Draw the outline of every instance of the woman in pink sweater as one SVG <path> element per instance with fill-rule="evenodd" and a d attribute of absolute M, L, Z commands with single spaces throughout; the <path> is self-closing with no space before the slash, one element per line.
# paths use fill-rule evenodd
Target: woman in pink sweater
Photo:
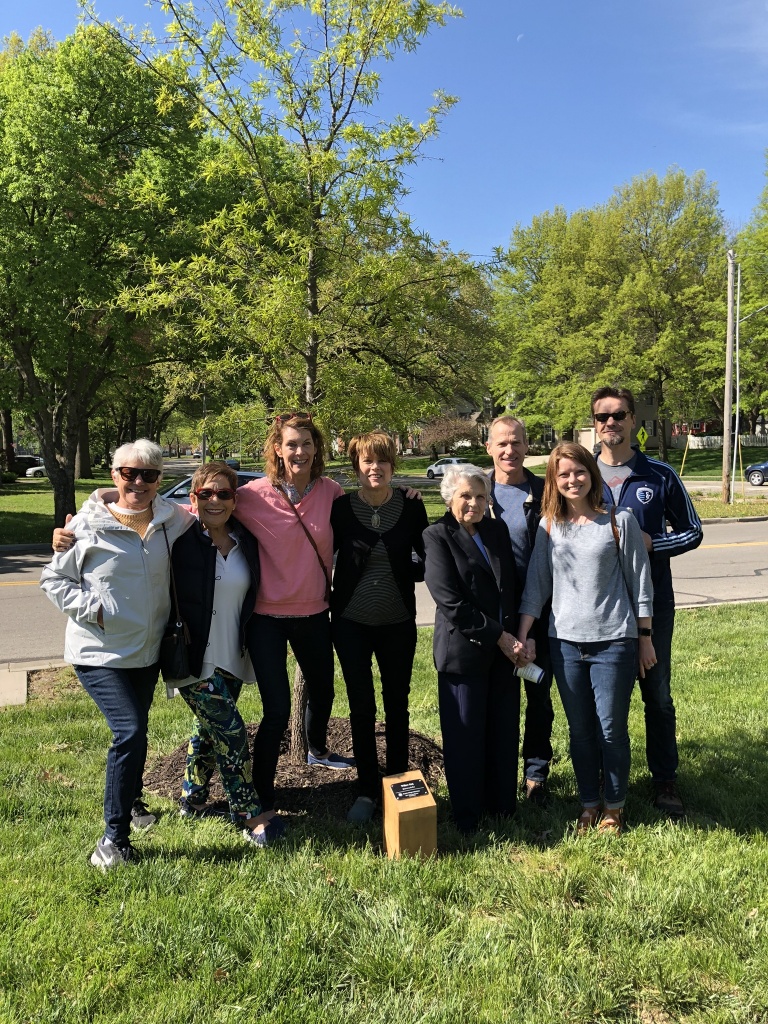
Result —
<path fill-rule="evenodd" d="M 324 443 L 322 435 L 307 413 L 293 413 L 277 417 L 265 444 L 266 477 L 238 488 L 236 517 L 258 538 L 261 563 L 261 583 L 246 637 L 264 710 L 253 747 L 253 781 L 265 812 L 274 808 L 274 782 L 281 740 L 290 718 L 290 687 L 286 663 L 289 644 L 306 679 L 308 699 L 305 721 L 309 749 L 308 763 L 334 769 L 347 769 L 355 763 L 328 751 L 326 735 L 334 697 L 334 662 L 328 611 L 334 542 L 329 518 L 333 501 L 344 492 L 339 484 L 324 476 Z"/>

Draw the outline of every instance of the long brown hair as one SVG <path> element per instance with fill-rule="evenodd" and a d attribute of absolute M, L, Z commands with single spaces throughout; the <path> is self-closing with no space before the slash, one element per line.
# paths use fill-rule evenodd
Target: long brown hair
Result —
<path fill-rule="evenodd" d="M 293 412 L 276 416 L 265 442 L 264 453 L 266 474 L 273 484 L 277 483 L 284 478 L 284 464 L 275 451 L 275 445 L 281 446 L 283 441 L 283 432 L 285 428 L 291 428 L 309 431 L 315 446 L 315 451 L 309 479 L 313 480 L 322 475 L 324 468 L 325 441 L 322 434 L 317 426 L 313 422 L 310 414 L 302 412 Z"/>
<path fill-rule="evenodd" d="M 589 471 L 592 486 L 586 498 L 593 512 L 600 513 L 605 511 L 603 500 L 603 481 L 595 459 L 587 449 L 578 443 L 565 441 L 557 444 L 550 454 L 547 465 L 542 502 L 542 516 L 553 522 L 563 522 L 567 514 L 567 504 L 557 487 L 557 477 L 559 462 L 563 459 L 569 459 L 578 463 Z"/>

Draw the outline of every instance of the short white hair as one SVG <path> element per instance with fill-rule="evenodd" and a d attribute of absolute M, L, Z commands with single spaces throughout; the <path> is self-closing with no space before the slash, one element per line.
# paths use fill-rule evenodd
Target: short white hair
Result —
<path fill-rule="evenodd" d="M 473 464 L 467 463 L 450 465 L 445 471 L 440 486 L 440 492 L 446 506 L 450 506 L 454 495 L 461 480 L 480 480 L 483 484 L 486 498 L 490 496 L 491 481 L 485 470 Z"/>
<path fill-rule="evenodd" d="M 122 445 L 115 450 L 112 462 L 112 468 L 117 469 L 123 466 L 134 467 L 140 465 L 160 470 L 162 476 L 163 462 L 162 450 L 159 445 L 145 438 L 140 438 Z"/>

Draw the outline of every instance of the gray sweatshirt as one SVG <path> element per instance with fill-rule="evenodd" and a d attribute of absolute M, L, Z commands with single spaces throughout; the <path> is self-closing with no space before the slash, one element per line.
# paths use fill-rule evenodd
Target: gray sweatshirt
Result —
<path fill-rule="evenodd" d="M 637 637 L 637 618 L 651 616 L 653 598 L 650 565 L 639 526 L 631 512 L 617 508 L 616 519 L 619 535 L 619 551 L 616 546 L 609 513 L 598 514 L 593 522 L 579 526 L 569 523 L 553 523 L 548 537 L 546 531 L 546 519 L 541 520 L 528 571 L 520 612 L 538 618 L 548 599 L 553 600 L 548 632 L 550 636 L 575 642 L 596 642 Z"/>

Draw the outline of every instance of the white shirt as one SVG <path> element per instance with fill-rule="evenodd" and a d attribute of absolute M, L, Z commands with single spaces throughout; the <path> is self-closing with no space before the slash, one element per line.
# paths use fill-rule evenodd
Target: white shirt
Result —
<path fill-rule="evenodd" d="M 240 644 L 240 619 L 243 602 L 251 582 L 249 567 L 235 537 L 230 534 L 236 545 L 225 558 L 217 549 L 212 619 L 200 679 L 208 679 L 217 667 L 246 682 L 254 682 L 255 676 L 248 650 L 242 656 Z M 196 676 L 175 683 L 175 688 L 191 685 L 199 680 Z"/>

